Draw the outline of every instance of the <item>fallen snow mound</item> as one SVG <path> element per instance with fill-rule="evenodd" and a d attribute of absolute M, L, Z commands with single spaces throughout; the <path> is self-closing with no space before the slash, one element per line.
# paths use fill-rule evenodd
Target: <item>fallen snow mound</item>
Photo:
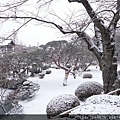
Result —
<path fill-rule="evenodd" d="M 79 99 L 75 96 L 74 95 L 66 94 L 62 94 L 64 95 L 60 95 L 54 98 L 49 102 L 47 106 L 46 111 L 48 118 L 50 118 L 55 116 L 61 113 L 77 106 L 80 105 Z"/>
<path fill-rule="evenodd" d="M 84 104 L 83 105 L 79 105 L 81 106 L 77 109 L 71 112 L 71 114 L 119 114 L 120 112 L 120 96 L 116 96 L 110 95 L 104 94 L 106 95 L 96 95 L 92 96 L 86 100 Z"/>
<path fill-rule="evenodd" d="M 103 90 L 103 88 L 101 84 L 97 82 L 93 81 L 88 81 L 86 82 L 85 82 L 79 85 L 75 91 L 75 95 L 80 99 L 78 100 L 84 101 L 89 97 L 93 95 L 101 94 L 101 93 Z"/>

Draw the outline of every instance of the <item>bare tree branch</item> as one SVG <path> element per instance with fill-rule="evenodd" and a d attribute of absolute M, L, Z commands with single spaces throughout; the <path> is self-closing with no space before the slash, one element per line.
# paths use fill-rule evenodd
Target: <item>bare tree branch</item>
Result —
<path fill-rule="evenodd" d="M 10 3 L 6 5 L 0 6 L 1 7 L 9 7 L 5 9 L 0 11 L 0 12 L 4 12 L 13 8 L 15 8 L 22 5 L 28 1 L 29 0 L 25 0 L 17 2 L 10 4 Z"/>
<path fill-rule="evenodd" d="M 82 3 L 86 10 L 93 22 L 97 27 L 98 28 L 103 32 L 107 29 L 105 27 L 102 20 L 98 17 L 97 16 L 96 14 L 89 3 L 88 0 L 67 0 L 70 2 L 75 2 Z"/>
<path fill-rule="evenodd" d="M 11 34 L 7 37 L 6 36 L 5 40 L 8 39 L 17 32 L 24 26 L 32 20 L 31 18 L 30 20 L 29 20 L 23 24 Z"/>
<path fill-rule="evenodd" d="M 110 95 L 113 95 L 117 93 L 118 92 L 120 92 L 120 89 L 117 89 L 108 93 L 106 94 Z"/>

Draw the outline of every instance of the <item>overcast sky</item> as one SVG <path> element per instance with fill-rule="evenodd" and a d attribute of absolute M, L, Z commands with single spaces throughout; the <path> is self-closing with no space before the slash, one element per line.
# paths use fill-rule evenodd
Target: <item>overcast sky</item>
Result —
<path fill-rule="evenodd" d="M 28 46 L 30 45 L 33 46 L 44 44 L 50 41 L 57 40 L 67 40 L 71 38 L 67 37 L 63 37 L 65 36 L 57 29 L 47 26 L 47 24 L 42 25 L 39 23 L 35 21 L 31 21 L 33 22 L 28 23 L 25 27 L 21 28 L 17 35 L 19 43 L 20 42 Z M 65 19 L 67 19 L 68 22 L 70 20 L 66 18 L 70 18 L 70 16 L 69 16 L 72 12 L 73 10 L 76 15 L 76 17 L 78 13 L 83 12 L 83 14 L 85 10 L 82 11 L 83 8 L 82 5 L 81 5 L 77 3 L 70 3 L 66 0 L 56 0 L 56 2 L 51 4 L 51 7 L 50 5 L 49 9 L 53 9 L 56 15 L 60 17 L 63 20 L 59 20 L 58 17 L 54 16 L 50 14 L 47 8 L 49 7 L 44 7 L 41 9 L 40 10 L 39 16 L 43 18 L 44 16 L 46 20 L 55 21 L 55 23 L 60 24 L 58 25 L 63 25 Z M 14 23 L 13 21 L 11 22 L 6 22 L 0 26 L 1 31 L 0 35 L 1 37 L 4 36 L 6 37 L 9 36 L 9 35 L 13 29 L 17 29 L 19 25 L 17 24 L 19 23 Z M 27 12 L 24 11 L 30 11 L 36 14 L 38 9 L 35 8 L 39 7 L 35 5 L 36 1 L 39 1 L 37 0 L 29 0 L 30 2 L 25 5 L 21 8 L 20 8 L 21 10 L 19 14 L 21 15 L 22 14 L 21 11 L 27 13 L 28 17 L 29 16 Z M 81 12 L 80 10 L 81 7 Z M 12 14 L 11 12 L 10 14 Z M 80 15 L 79 17 L 81 17 Z"/>

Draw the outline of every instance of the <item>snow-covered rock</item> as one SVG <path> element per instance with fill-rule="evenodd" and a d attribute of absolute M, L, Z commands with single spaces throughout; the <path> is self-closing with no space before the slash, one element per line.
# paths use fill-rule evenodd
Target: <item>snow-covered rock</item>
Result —
<path fill-rule="evenodd" d="M 49 102 L 47 106 L 46 111 L 48 118 L 54 117 L 55 116 L 65 111 L 75 107 L 79 105 L 80 104 L 79 100 L 76 96 L 68 94 L 62 94 L 64 95 L 60 95 L 54 98 Z"/>
<path fill-rule="evenodd" d="M 93 95 L 101 94 L 101 93 L 103 90 L 103 88 L 101 84 L 97 82 L 93 81 L 88 81 L 86 82 L 85 82 L 79 85 L 75 91 L 75 95 L 80 99 L 78 100 L 85 101 L 86 99 L 87 98 Z"/>
<path fill-rule="evenodd" d="M 115 114 L 119 114 L 120 112 L 120 96 L 110 95 L 105 94 L 101 95 L 95 95 L 88 98 L 83 105 L 79 105 L 81 106 L 75 110 L 70 113 L 72 114 L 112 114 L 110 115 Z"/>

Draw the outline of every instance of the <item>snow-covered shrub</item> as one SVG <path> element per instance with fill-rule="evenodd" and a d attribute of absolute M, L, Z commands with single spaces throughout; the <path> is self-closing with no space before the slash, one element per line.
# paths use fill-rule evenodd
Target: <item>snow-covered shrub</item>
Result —
<path fill-rule="evenodd" d="M 6 114 L 19 114 L 23 113 L 23 109 L 24 109 L 22 105 L 18 104 L 17 105 L 13 105 L 15 106 Z"/>
<path fill-rule="evenodd" d="M 92 74 L 88 73 L 84 73 L 86 74 L 83 74 L 83 78 L 90 78 L 91 79 L 93 77 Z"/>
<path fill-rule="evenodd" d="M 120 98 L 119 96 L 111 95 L 104 94 L 100 95 L 96 95 L 92 96 L 87 99 L 86 100 L 84 104 L 75 110 L 70 113 L 73 114 L 107 114 L 111 115 L 109 114 L 115 114 L 113 115 L 118 114 L 119 116 L 120 110 Z M 100 120 L 102 119 L 98 119 L 96 120 Z M 118 119 L 113 119 L 116 120 Z"/>
<path fill-rule="evenodd" d="M 24 120 L 25 115 L 23 115 L 23 109 L 24 109 L 23 106 L 19 104 L 15 105 L 10 111 L 7 112 L 7 115 L 3 115 L 3 116 L 1 116 L 1 118 L 0 118 L 1 120 Z M 22 114 L 21 116 L 20 114 Z M 2 118 L 2 119 L 1 118 Z"/>
<path fill-rule="evenodd" d="M 51 74 L 52 71 L 50 70 L 46 70 L 46 74 Z"/>
<path fill-rule="evenodd" d="M 15 99 L 22 100 L 28 99 L 34 97 L 36 93 L 40 88 L 39 84 L 31 82 L 32 81 L 25 81 L 23 84 L 23 86 L 15 91 L 16 92 L 17 92 L 15 96 L 17 98 Z"/>
<path fill-rule="evenodd" d="M 40 79 L 44 78 L 45 74 L 43 73 L 39 73 L 39 77 Z"/>
<path fill-rule="evenodd" d="M 44 65 L 42 68 L 42 70 L 46 70 L 51 66 L 48 65 Z"/>
<path fill-rule="evenodd" d="M 11 100 L 11 99 L 15 102 L 19 100 L 23 100 L 28 99 L 34 97 L 36 93 L 40 88 L 39 84 L 31 82 L 32 81 L 25 81 L 22 86 L 17 89 L 13 91 L 9 94 L 8 98 Z"/>
<path fill-rule="evenodd" d="M 12 101 L 8 100 L 4 100 L 6 101 L 3 103 L 1 101 L 0 108 L 0 114 L 6 114 L 7 112 L 13 108 Z"/>
<path fill-rule="evenodd" d="M 10 80 L 1 80 L 0 83 L 1 87 L 4 88 L 13 89 L 14 90 L 22 86 L 23 82 L 27 80 L 25 79 L 20 79 L 22 78 L 14 79 L 14 78 Z"/>
<path fill-rule="evenodd" d="M 66 64 L 67 69 L 68 68 L 69 68 L 73 67 L 69 64 Z"/>
<path fill-rule="evenodd" d="M 21 105 L 18 104 L 18 100 L 16 99 L 15 98 L 15 94 L 13 94 L 13 91 L 8 91 L 10 92 L 5 94 L 2 96 L 1 94 L 0 103 L 0 114 L 4 114 L 2 115 L 7 114 L 9 114 L 11 110 L 16 110 L 17 115 L 19 110 L 20 111 L 22 110 L 19 109 Z"/>
<path fill-rule="evenodd" d="M 87 100 L 85 99 L 93 95 L 101 94 L 102 90 L 103 92 L 103 87 L 100 83 L 93 81 L 87 81 L 87 82 L 80 84 L 75 91 L 75 95 L 82 101 Z"/>
<path fill-rule="evenodd" d="M 60 95 L 54 98 L 49 102 L 47 106 L 46 111 L 48 118 L 54 117 L 55 116 L 65 111 L 75 107 L 79 105 L 80 105 L 79 99 L 75 96 L 74 95 L 66 94 L 62 94 L 64 95 Z"/>

